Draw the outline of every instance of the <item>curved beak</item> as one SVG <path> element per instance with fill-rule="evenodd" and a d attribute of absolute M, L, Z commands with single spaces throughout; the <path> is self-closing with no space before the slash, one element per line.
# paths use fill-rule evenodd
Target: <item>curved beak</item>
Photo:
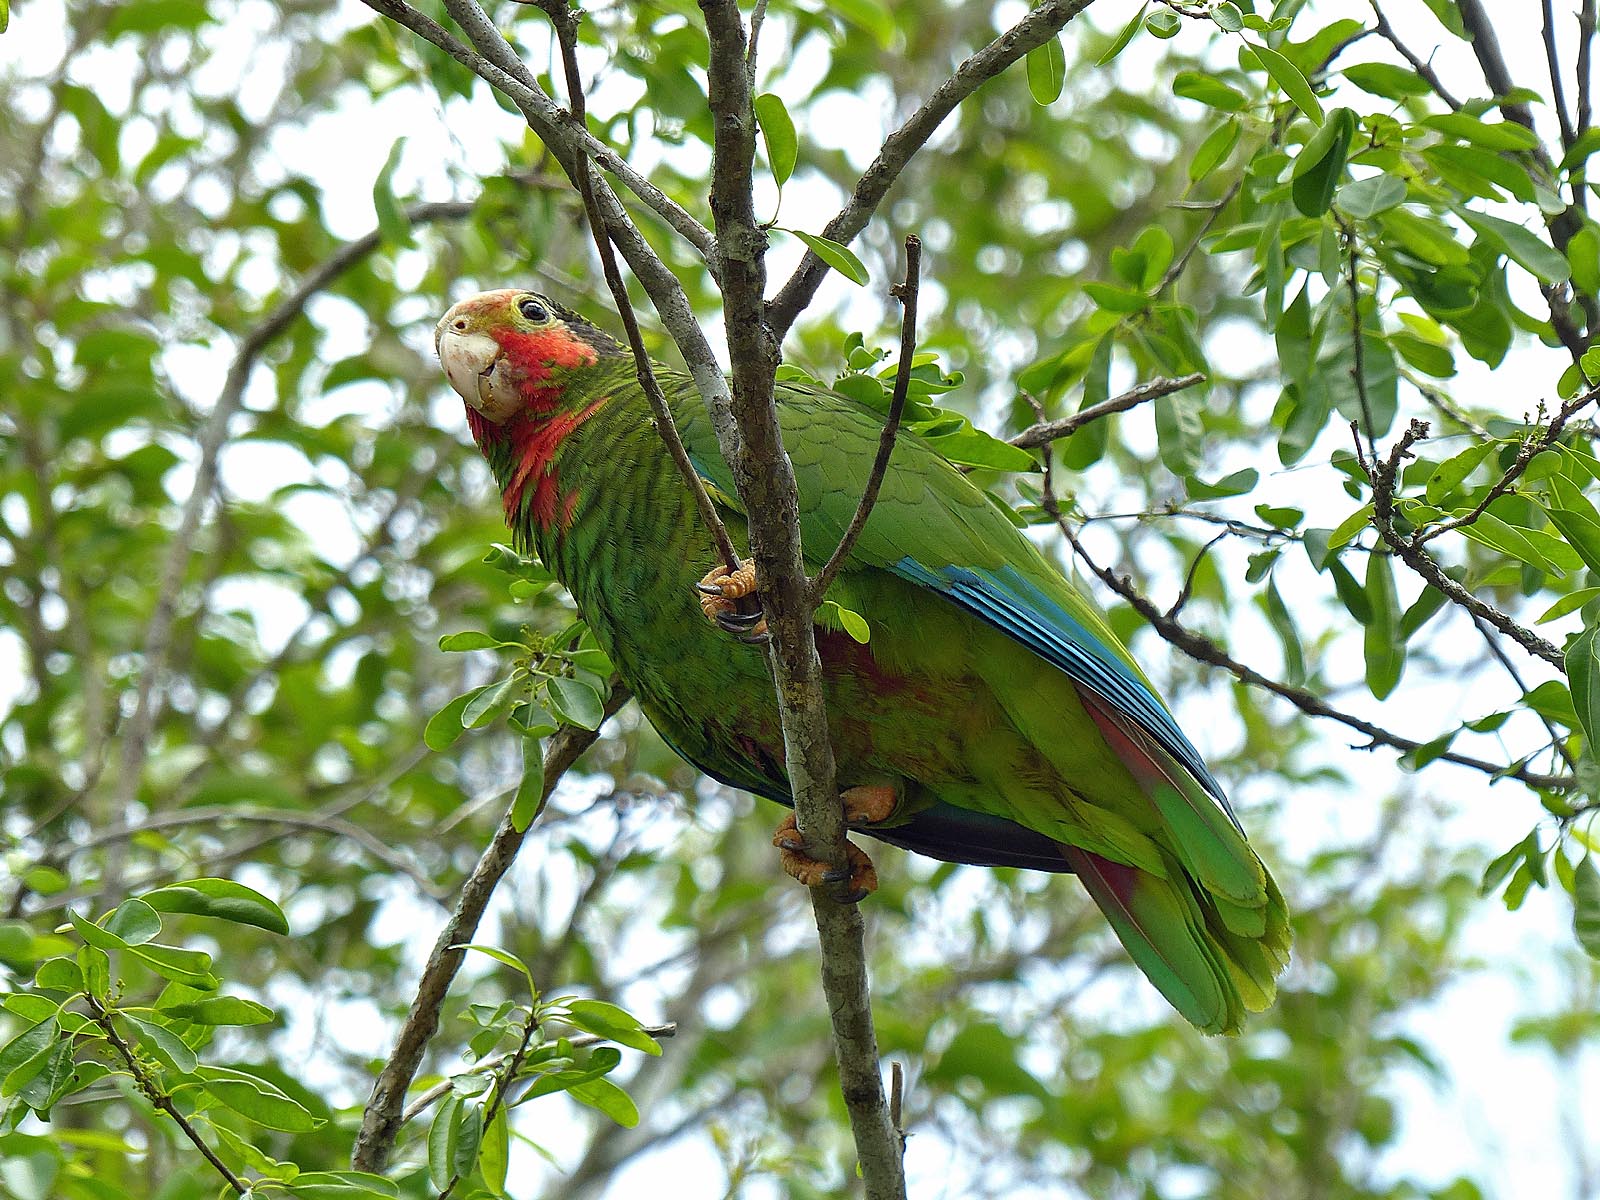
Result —
<path fill-rule="evenodd" d="M 447 327 L 448 314 L 436 334 L 436 347 L 440 361 L 450 385 L 467 404 L 487 419 L 498 424 L 515 414 L 519 404 L 508 388 L 500 385 L 495 376 L 504 352 L 494 338 L 482 333 L 462 333 Z"/>

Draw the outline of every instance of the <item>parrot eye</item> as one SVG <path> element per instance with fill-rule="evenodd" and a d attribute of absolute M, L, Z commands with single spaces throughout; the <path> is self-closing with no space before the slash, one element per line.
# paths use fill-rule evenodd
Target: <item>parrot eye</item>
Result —
<path fill-rule="evenodd" d="M 545 306 L 536 299 L 530 297 L 522 299 L 518 304 L 519 311 L 524 318 L 536 324 L 545 323 L 549 318 L 549 313 Z"/>

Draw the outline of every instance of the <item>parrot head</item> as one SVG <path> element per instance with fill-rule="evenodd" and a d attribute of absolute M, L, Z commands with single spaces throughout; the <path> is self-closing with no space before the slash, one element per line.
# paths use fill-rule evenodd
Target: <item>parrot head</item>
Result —
<path fill-rule="evenodd" d="M 451 387 L 465 400 L 476 435 L 480 425 L 500 426 L 519 414 L 543 415 L 561 409 L 566 378 L 571 372 L 625 353 L 617 342 L 578 315 L 537 292 L 503 288 L 479 294 L 456 303 L 440 320 L 435 331 L 435 348 Z"/>

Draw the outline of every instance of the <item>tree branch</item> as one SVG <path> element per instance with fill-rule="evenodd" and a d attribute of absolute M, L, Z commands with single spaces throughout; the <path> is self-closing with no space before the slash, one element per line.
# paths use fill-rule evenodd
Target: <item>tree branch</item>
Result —
<path fill-rule="evenodd" d="M 1429 64 L 1413 52 L 1399 37 L 1390 24 L 1376 0 L 1370 0 L 1376 21 L 1376 31 L 1392 45 L 1410 65 L 1414 71 L 1426 81 L 1435 94 L 1453 110 L 1459 111 L 1463 104 L 1448 91 L 1438 75 Z"/>
<path fill-rule="evenodd" d="M 459 21 L 481 53 L 462 43 L 440 24 L 401 0 L 362 0 L 369 8 L 421 36 L 515 103 L 539 137 L 557 154 L 564 167 L 580 158 L 589 158 L 620 181 L 629 191 L 702 254 L 709 254 L 713 244 L 712 234 L 700 222 L 625 162 L 617 153 L 580 126 L 549 97 L 473 0 L 446 4 L 453 18 Z M 482 37 L 486 30 L 493 38 Z"/>
<path fill-rule="evenodd" d="M 1023 449 L 1035 449 L 1067 436 L 1095 421 L 1112 414 L 1128 410 L 1147 402 L 1205 382 L 1207 377 L 1203 372 L 1194 372 L 1177 378 L 1156 377 L 1118 395 L 1099 402 L 1075 414 L 1055 420 L 1037 423 L 1009 439 L 1010 444 Z"/>
<path fill-rule="evenodd" d="M 1065 519 L 1050 488 L 1048 452 L 1043 506 L 1054 519 L 1079 559 L 1104 584 L 1124 599 L 1163 639 L 1197 661 L 1226 670 L 1241 682 L 1277 695 L 1309 715 L 1334 720 L 1365 735 L 1372 745 L 1383 745 L 1402 752 L 1416 751 L 1429 744 L 1401 736 L 1355 715 L 1334 708 L 1312 692 L 1277 681 L 1232 658 L 1219 644 L 1168 617 L 1127 579 L 1096 563 L 1088 554 Z M 1508 765 L 1496 763 L 1446 750 L 1438 758 L 1494 776 L 1516 779 L 1532 787 L 1559 790 L 1572 788 L 1573 778 L 1530 772 L 1525 763 Z"/>
<path fill-rule="evenodd" d="M 352 1153 L 353 1168 L 381 1173 L 388 1160 L 403 1119 L 404 1097 L 415 1075 L 430 1039 L 437 1030 L 443 1001 L 466 953 L 457 947 L 471 942 L 493 892 L 515 858 L 528 832 L 515 829 L 509 809 L 486 850 L 465 882 L 451 917 L 442 929 L 424 967 L 412 1005 L 367 1104 Z M 549 739 L 545 748 L 545 773 L 540 808 L 546 803 L 567 770 L 598 737 L 598 732 L 567 725 Z M 630 693 L 622 683 L 614 680 L 603 708 L 608 719 L 628 700 Z"/>
<path fill-rule="evenodd" d="M 1466 513 L 1434 525 L 1425 526 L 1411 536 L 1410 542 L 1418 548 L 1444 533 L 1470 525 L 1477 521 L 1495 500 L 1513 491 L 1515 482 L 1525 473 L 1535 456 L 1556 445 L 1565 426 L 1576 413 L 1600 397 L 1600 385 L 1569 400 L 1543 428 L 1539 435 L 1526 435 L 1513 461 L 1477 504 Z"/>
<path fill-rule="evenodd" d="M 1549 76 L 1551 84 L 1553 105 L 1559 121 L 1563 147 L 1570 150 L 1575 140 L 1576 134 L 1567 111 L 1555 36 L 1553 6 L 1552 0 L 1542 0 L 1542 35 Z"/>
<path fill-rule="evenodd" d="M 887 137 L 874 161 L 861 176 L 845 206 L 827 224 L 821 235 L 847 245 L 867 224 L 891 186 L 949 114 L 981 86 L 1054 36 L 1093 0 L 1045 0 L 1002 35 L 962 62 L 958 68 L 907 121 Z M 813 298 L 828 270 L 820 258 L 808 250 L 792 276 L 768 305 L 768 315 L 776 335 L 781 338 Z"/>
<path fill-rule="evenodd" d="M 907 399 L 915 350 L 921 250 L 921 240 L 913 233 L 905 238 L 906 273 L 904 282 L 890 291 L 901 300 L 903 309 L 899 358 L 890 406 L 870 472 L 854 514 L 828 561 L 810 583 L 810 600 L 813 606 L 820 604 L 862 531 L 876 501 L 893 452 Z"/>
<path fill-rule="evenodd" d="M 1505 98 L 1515 91 L 1515 83 L 1505 62 L 1493 24 L 1480 0 L 1457 0 L 1457 6 L 1486 80 L 1506 118 L 1537 134 L 1533 114 L 1526 103 L 1510 101 Z M 1577 293 L 1588 324 L 1588 336 L 1576 326 L 1568 309 L 1567 287 L 1557 284 L 1546 284 L 1541 287 L 1548 301 L 1552 327 L 1576 363 L 1580 360 L 1600 322 L 1600 299 Z M 1543 214 L 1554 248 L 1565 255 L 1572 236 L 1582 227 L 1582 219 L 1570 207 L 1559 212 Z M 1541 140 L 1530 153 L 1554 185 L 1556 177 L 1555 165 Z"/>
<path fill-rule="evenodd" d="M 602 266 L 604 276 L 625 329 L 638 380 L 654 415 L 657 429 L 718 548 L 729 572 L 739 570 L 741 558 L 682 442 L 676 423 L 658 382 L 641 335 L 634 309 L 617 265 L 613 246 L 594 194 L 592 174 L 586 166 L 577 173 L 576 181 Z M 582 127 L 586 122 L 584 93 L 576 59 L 578 15 L 564 0 L 534 0 L 552 23 L 562 55 L 568 99 L 573 119 Z"/>
<path fill-rule="evenodd" d="M 94 994 L 86 993 L 84 998 L 93 1019 L 126 1065 L 138 1088 L 155 1106 L 173 1120 L 187 1139 L 195 1146 L 235 1193 L 241 1196 L 250 1194 L 251 1188 L 220 1159 L 181 1111 L 148 1073 L 138 1057 L 116 1029 L 110 1012 Z"/>
<path fill-rule="evenodd" d="M 1591 98 L 1592 78 L 1592 54 L 1597 24 L 1597 0 L 1584 0 L 1579 16 L 1579 38 L 1576 68 L 1578 97 L 1575 134 L 1580 136 L 1590 128 L 1592 116 Z M 1578 180 L 1574 180 L 1576 194 L 1581 194 L 1582 189 Z"/>
<path fill-rule="evenodd" d="M 771 638 L 768 650 L 785 744 L 785 762 L 799 830 L 809 856 L 842 869 L 846 866 L 844 813 L 839 797 L 799 529 L 796 482 L 782 443 L 773 394 L 782 327 L 769 325 L 764 303 L 766 237 L 754 214 L 752 178 L 756 133 L 746 36 L 736 0 L 701 0 L 709 45 L 708 99 L 713 121 L 712 212 L 717 233 L 725 323 L 733 375 L 732 408 L 742 443 L 733 465 L 737 489 L 747 511 L 751 546 Z M 885 1100 L 869 998 L 862 916 L 857 905 L 843 902 L 824 888 L 812 888 L 811 899 L 819 937 L 821 977 L 830 1012 L 841 1085 L 868 1200 L 905 1200 L 902 1154 Z"/>
<path fill-rule="evenodd" d="M 1395 485 L 1402 461 L 1410 455 L 1410 447 L 1428 436 L 1428 423 L 1413 418 L 1408 429 L 1395 444 L 1385 461 L 1369 461 L 1357 435 L 1355 451 L 1373 489 L 1373 525 L 1397 557 L 1454 603 L 1487 622 L 1519 644 L 1523 649 L 1564 670 L 1564 655 L 1558 647 L 1517 623 L 1511 617 L 1483 601 L 1446 574 L 1438 562 L 1419 544 L 1399 533 L 1394 526 Z"/>

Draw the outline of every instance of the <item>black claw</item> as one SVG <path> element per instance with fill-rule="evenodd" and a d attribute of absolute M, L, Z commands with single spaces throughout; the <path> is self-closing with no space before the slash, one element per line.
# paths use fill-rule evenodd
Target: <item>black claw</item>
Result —
<path fill-rule="evenodd" d="M 719 626 L 727 632 L 734 633 L 749 632 L 764 619 L 761 610 L 752 613 L 732 612 L 719 612 L 714 619 Z"/>
<path fill-rule="evenodd" d="M 694 586 L 700 592 L 707 595 L 722 597 L 725 595 L 723 589 L 720 585 L 712 584 L 710 585 L 698 582 Z"/>
<path fill-rule="evenodd" d="M 770 635 L 765 633 L 759 634 L 734 634 L 738 640 L 747 645 L 758 646 L 764 646 L 769 644 L 771 640 Z"/>

